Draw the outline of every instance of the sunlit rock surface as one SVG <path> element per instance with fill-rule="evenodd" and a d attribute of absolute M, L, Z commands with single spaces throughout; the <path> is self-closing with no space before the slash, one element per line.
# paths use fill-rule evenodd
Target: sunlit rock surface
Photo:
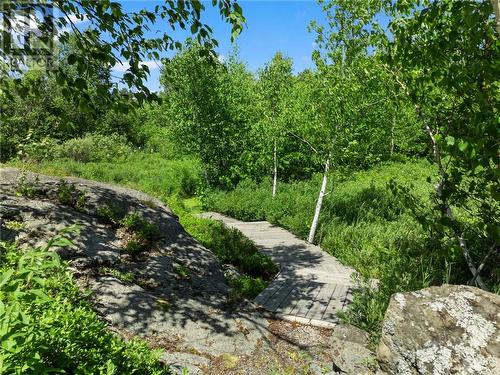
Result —
<path fill-rule="evenodd" d="M 500 374 L 500 340 L 499 331 L 500 309 L 500 296 L 469 286 L 444 285 L 439 287 L 432 287 L 409 293 L 398 293 L 393 296 L 383 322 L 382 335 L 377 354 L 381 366 L 384 371 L 391 374 L 482 374 Z"/>

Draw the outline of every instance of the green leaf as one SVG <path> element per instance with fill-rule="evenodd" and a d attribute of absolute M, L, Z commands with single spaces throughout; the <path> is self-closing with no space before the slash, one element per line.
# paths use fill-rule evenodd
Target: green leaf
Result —
<path fill-rule="evenodd" d="M 56 247 L 64 247 L 73 245 L 73 242 L 69 239 L 65 237 L 55 237 L 55 238 L 49 241 L 48 246 L 49 248 Z"/>
<path fill-rule="evenodd" d="M 0 277 L 0 288 L 4 286 L 11 278 L 14 273 L 14 271 L 13 269 L 9 269 L 1 274 Z"/>
<path fill-rule="evenodd" d="M 69 65 L 73 65 L 75 64 L 77 60 L 77 56 L 74 54 L 70 54 L 67 59 Z"/>
<path fill-rule="evenodd" d="M 467 148 L 469 145 L 469 143 L 463 140 L 460 140 L 459 144 L 458 145 L 459 150 L 462 152 L 464 152 Z"/>
<path fill-rule="evenodd" d="M 80 77 L 75 79 L 74 84 L 75 87 L 82 90 L 87 89 L 87 82 L 82 78 Z"/>
<path fill-rule="evenodd" d="M 452 136 L 446 136 L 445 140 L 446 140 L 447 145 L 452 146 L 455 144 L 455 138 Z"/>

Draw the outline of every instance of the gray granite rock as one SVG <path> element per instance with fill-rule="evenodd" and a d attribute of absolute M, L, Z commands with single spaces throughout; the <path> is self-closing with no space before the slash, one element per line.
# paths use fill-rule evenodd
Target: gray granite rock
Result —
<path fill-rule="evenodd" d="M 432 287 L 409 293 L 397 293 L 392 297 L 384 319 L 381 340 L 377 351 L 378 359 L 383 370 L 392 374 L 430 374 L 441 375 L 453 373 L 460 374 L 475 374 L 492 375 L 500 373 L 500 333 L 499 329 L 500 313 L 500 296 L 470 286 L 444 285 L 439 287 Z"/>

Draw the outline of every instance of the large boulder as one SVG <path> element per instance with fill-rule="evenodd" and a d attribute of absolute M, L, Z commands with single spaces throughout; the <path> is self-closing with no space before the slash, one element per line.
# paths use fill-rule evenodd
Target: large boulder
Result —
<path fill-rule="evenodd" d="M 383 322 L 381 341 L 376 353 L 382 370 L 391 374 L 500 374 L 500 340 L 499 331 L 500 309 L 500 296 L 469 286 L 444 285 L 439 287 L 432 287 L 409 293 L 397 293 L 392 297 Z"/>

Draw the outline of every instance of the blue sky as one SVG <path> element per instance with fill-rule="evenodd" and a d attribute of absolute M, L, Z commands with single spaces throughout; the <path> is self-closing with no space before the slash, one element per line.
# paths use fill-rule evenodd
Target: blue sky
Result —
<path fill-rule="evenodd" d="M 294 60 L 294 70 L 298 72 L 312 66 L 311 55 L 315 36 L 307 31 L 307 27 L 310 21 L 314 19 L 319 21 L 324 18 L 320 8 L 315 1 L 297 0 L 276 0 L 272 1 L 256 0 L 238 1 L 242 7 L 247 23 L 237 42 L 241 59 L 246 62 L 250 70 L 255 71 L 269 61 L 276 52 L 280 51 Z M 206 10 L 202 16 L 202 20 L 213 28 L 215 37 L 219 42 L 218 53 L 225 57 L 229 55 L 232 49 L 230 38 L 230 26 L 222 21 L 217 9 L 211 7 L 211 2 L 205 2 Z M 122 2 L 125 11 L 132 11 L 144 8 L 154 8 L 158 1 L 140 1 L 126 0 Z M 153 62 L 147 62 L 151 70 L 151 76 L 148 81 L 148 87 L 156 92 L 159 88 L 159 65 Z M 172 35 L 182 41 L 186 38 L 186 33 L 179 32 Z M 155 27 L 159 33 L 168 30 L 158 23 Z M 120 74 L 119 70 L 115 71 L 115 75 Z"/>

